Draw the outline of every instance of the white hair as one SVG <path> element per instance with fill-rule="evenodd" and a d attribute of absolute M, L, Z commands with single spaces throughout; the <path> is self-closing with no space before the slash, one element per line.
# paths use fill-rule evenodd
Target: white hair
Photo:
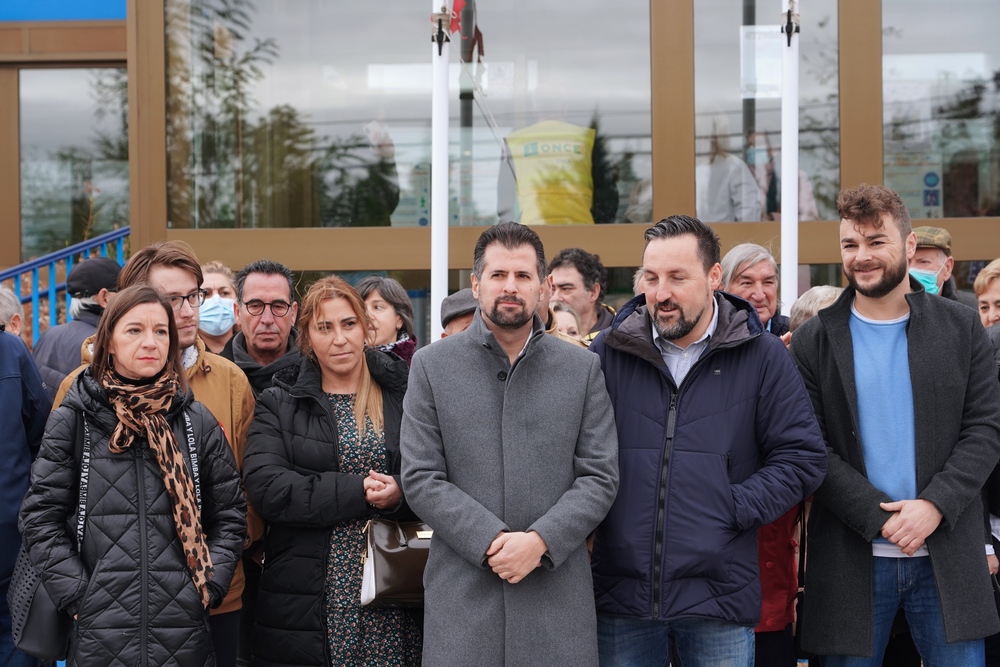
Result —
<path fill-rule="evenodd" d="M 99 305 L 94 297 L 71 297 L 71 301 L 69 309 L 69 314 L 72 319 L 77 319 L 83 311 L 85 306 L 97 306 Z"/>
<path fill-rule="evenodd" d="M 731 283 L 744 271 L 763 261 L 769 261 L 777 272 L 777 264 L 771 252 L 763 246 L 753 243 L 745 243 L 736 246 L 726 253 L 721 262 L 722 272 L 721 282 L 723 291 L 730 291 Z"/>
<path fill-rule="evenodd" d="M 801 295 L 793 304 L 790 311 L 790 318 L 789 329 L 793 332 L 804 323 L 816 315 L 818 311 L 831 305 L 842 294 L 843 288 L 827 285 L 812 287 Z"/>
<path fill-rule="evenodd" d="M 0 322 L 6 326 L 10 325 L 12 318 L 16 315 L 20 315 L 23 321 L 24 315 L 24 310 L 21 301 L 13 291 L 5 286 L 0 285 Z"/>

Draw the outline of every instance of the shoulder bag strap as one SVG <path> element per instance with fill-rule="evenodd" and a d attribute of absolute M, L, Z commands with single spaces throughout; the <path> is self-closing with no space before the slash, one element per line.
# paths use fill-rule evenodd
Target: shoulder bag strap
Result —
<path fill-rule="evenodd" d="M 800 533 L 799 550 L 797 589 L 800 591 L 804 590 L 804 585 L 805 569 L 807 553 L 807 531 L 806 502 L 804 500 L 800 502 Z"/>
<path fill-rule="evenodd" d="M 89 474 L 91 462 L 91 437 L 89 424 L 83 411 L 77 411 L 77 423 L 75 455 L 75 460 L 79 469 L 79 481 L 78 504 L 76 533 L 78 550 L 82 548 L 86 519 L 89 484 Z"/>
<path fill-rule="evenodd" d="M 189 460 L 199 514 L 199 516 L 202 510 L 202 496 L 200 482 L 200 473 L 199 456 L 192 421 L 187 409 L 183 413 L 185 421 L 185 431 L 189 455 Z"/>

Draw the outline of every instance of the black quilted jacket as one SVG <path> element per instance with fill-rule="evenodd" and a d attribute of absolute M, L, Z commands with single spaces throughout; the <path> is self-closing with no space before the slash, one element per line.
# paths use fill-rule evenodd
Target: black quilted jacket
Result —
<path fill-rule="evenodd" d="M 259 667 L 327 665 L 326 622 L 323 612 L 327 556 L 332 526 L 342 521 L 361 517 L 368 513 L 363 487 L 363 476 L 338 472 L 337 430 L 328 398 L 323 394 L 318 366 L 306 357 L 298 367 L 285 369 L 276 375 L 274 386 L 260 395 L 248 437 L 243 473 L 249 500 L 269 525 L 265 543 L 265 562 L 258 595 L 252 666 Z M 400 468 L 399 433 L 408 368 L 398 356 L 366 349 L 369 370 L 382 389 L 385 439 L 389 472 L 398 477 Z M 397 514 L 408 514 L 405 504 Z"/>
<path fill-rule="evenodd" d="M 175 528 L 170 502 L 152 452 L 144 441 L 121 454 L 111 454 L 107 445 L 117 420 L 99 385 L 87 370 L 77 378 L 61 406 L 50 415 L 39 455 L 32 467 L 31 486 L 20 511 L 23 537 L 33 563 L 42 569 L 42 582 L 58 606 L 78 615 L 68 663 L 87 667 L 175 665 L 189 667 L 215 664 L 205 608 L 189 574 Z M 233 456 L 217 419 L 189 393 L 177 396 L 167 415 L 181 450 L 188 457 L 184 410 L 190 416 L 197 445 L 203 524 L 215 573 L 212 585 L 226 591 L 241 552 L 245 526 L 245 501 Z M 75 532 L 79 473 L 76 450 L 79 410 L 85 414 L 92 440 L 88 480 L 86 525 L 82 548 L 78 554 Z"/>

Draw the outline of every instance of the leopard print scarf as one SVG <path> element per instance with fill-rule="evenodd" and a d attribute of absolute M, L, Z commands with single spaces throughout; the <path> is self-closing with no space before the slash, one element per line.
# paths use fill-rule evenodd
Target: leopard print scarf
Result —
<path fill-rule="evenodd" d="M 208 606 L 210 598 L 208 583 L 214 574 L 209 551 L 202 527 L 192 478 L 175 436 L 166 419 L 166 413 L 179 389 L 178 379 L 174 371 L 166 370 L 155 382 L 145 385 L 125 384 L 109 368 L 101 380 L 109 401 L 119 420 L 110 440 L 109 448 L 112 453 L 122 454 L 138 440 L 145 437 L 163 474 L 164 485 L 170 497 L 174 522 L 194 584 L 201 594 L 204 605 Z"/>

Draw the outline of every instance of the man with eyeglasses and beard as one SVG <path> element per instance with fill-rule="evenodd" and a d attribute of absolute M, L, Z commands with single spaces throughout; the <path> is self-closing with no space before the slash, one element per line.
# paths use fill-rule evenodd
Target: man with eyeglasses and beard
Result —
<path fill-rule="evenodd" d="M 547 334 L 536 312 L 546 268 L 542 243 L 532 228 L 508 221 L 488 228 L 476 242 L 471 289 L 479 304 L 469 328 L 417 351 L 412 362 L 401 430 L 402 480 L 408 506 L 434 529 L 425 575 L 423 666 L 597 665 L 596 623 L 587 538 L 610 508 L 618 483 L 618 459 L 612 412 L 597 359 L 584 350 Z"/>
<path fill-rule="evenodd" d="M 882 186 L 863 185 L 841 192 L 838 199 L 840 250 L 849 286 L 837 301 L 797 330 L 791 350 L 803 376 L 829 450 L 829 471 L 814 499 L 809 520 L 809 546 L 802 648 L 822 655 L 825 667 L 881 665 L 893 618 L 902 608 L 924 664 L 960 667 L 984 664 L 983 637 L 1000 631 L 984 549 L 984 516 L 980 492 L 1000 454 L 1000 394 L 991 346 L 974 309 L 929 294 L 907 271 L 918 245 L 904 203 L 896 192 Z"/>
<path fill-rule="evenodd" d="M 167 300 L 172 308 L 178 335 L 178 347 L 187 382 L 196 400 L 204 404 L 221 424 L 234 454 L 237 465 L 241 470 L 247 434 L 254 413 L 255 401 L 250 385 L 245 376 L 235 364 L 207 351 L 203 342 L 198 336 L 199 311 L 206 294 L 199 288 L 203 281 L 201 266 L 192 248 L 182 241 L 156 242 L 136 252 L 121 270 L 118 279 L 118 290 L 141 284 L 148 284 Z M 219 606 L 211 611 L 210 623 L 217 667 L 236 667 L 244 576 L 242 569 L 237 567 L 228 591 Z M 263 525 L 257 514 L 248 505 L 246 546 L 263 535 Z M 59 405 L 81 368 L 69 375 L 60 386 L 54 405 Z M 84 365 L 91 361 L 92 343 L 91 337 L 84 344 L 82 354 Z"/>

